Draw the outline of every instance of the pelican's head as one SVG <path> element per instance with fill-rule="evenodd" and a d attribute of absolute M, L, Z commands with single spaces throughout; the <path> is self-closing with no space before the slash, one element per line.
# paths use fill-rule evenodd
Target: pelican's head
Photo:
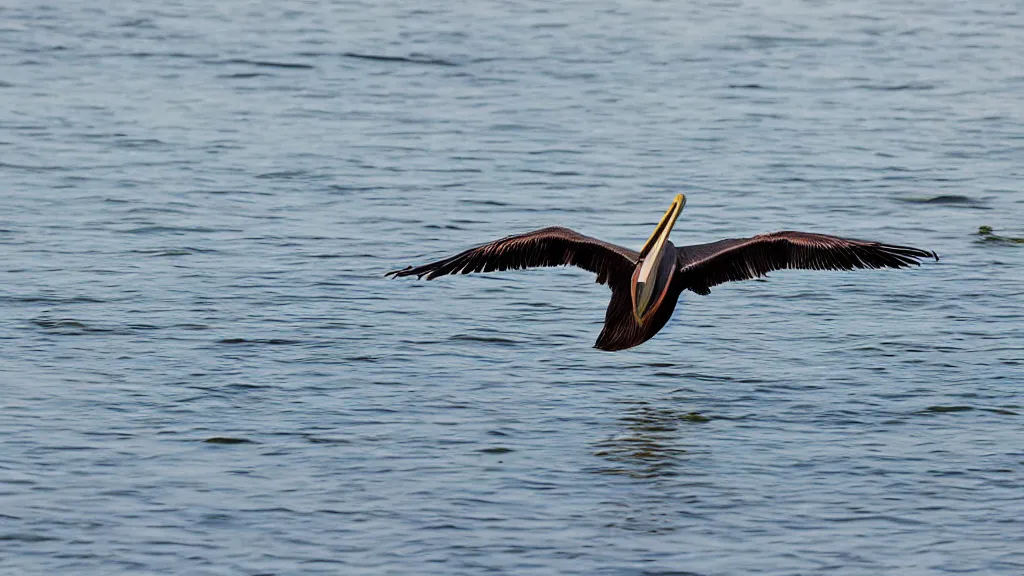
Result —
<path fill-rule="evenodd" d="M 658 307 L 668 289 L 676 267 L 674 257 L 665 258 L 668 247 L 668 237 L 686 202 L 684 194 L 678 194 L 641 250 L 631 284 L 633 313 L 638 324 L 643 325 Z"/>

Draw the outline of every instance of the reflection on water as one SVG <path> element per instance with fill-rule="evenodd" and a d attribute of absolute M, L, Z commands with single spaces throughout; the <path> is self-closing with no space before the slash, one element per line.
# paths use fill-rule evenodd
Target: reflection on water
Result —
<path fill-rule="evenodd" d="M 600 474 L 626 475 L 634 478 L 647 479 L 680 475 L 688 451 L 681 446 L 685 440 L 685 429 L 689 426 L 709 422 L 710 418 L 698 412 L 670 406 L 654 405 L 644 401 L 624 402 L 628 407 L 619 421 L 622 427 L 620 433 L 598 443 L 595 454 L 611 462 L 613 467 L 599 469 Z"/>

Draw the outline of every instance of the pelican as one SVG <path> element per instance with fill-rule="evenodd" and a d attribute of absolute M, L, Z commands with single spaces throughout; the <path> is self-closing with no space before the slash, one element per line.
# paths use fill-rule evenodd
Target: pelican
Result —
<path fill-rule="evenodd" d="M 709 295 L 711 287 L 727 282 L 757 278 L 779 269 L 848 270 L 858 268 L 901 268 L 920 264 L 919 258 L 939 259 L 936 253 L 910 247 L 797 231 L 782 231 L 745 238 L 725 239 L 710 243 L 676 247 L 668 238 L 686 203 L 685 195 L 679 193 L 639 252 L 586 236 L 565 227 L 549 227 L 500 239 L 435 262 L 388 272 L 385 276 L 402 277 L 415 275 L 429 280 L 450 274 L 571 265 L 596 273 L 596 282 L 608 285 L 612 292 L 603 327 L 594 347 L 606 351 L 624 350 L 646 342 L 661 330 L 672 315 L 680 295 L 686 289 L 700 295 Z"/>

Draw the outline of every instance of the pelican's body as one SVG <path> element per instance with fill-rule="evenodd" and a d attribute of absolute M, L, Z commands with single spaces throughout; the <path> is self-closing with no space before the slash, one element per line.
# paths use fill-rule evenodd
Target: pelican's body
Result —
<path fill-rule="evenodd" d="M 604 326 L 595 344 L 598 349 L 612 351 L 634 347 L 653 337 L 669 320 L 684 289 L 707 296 L 711 287 L 729 281 L 757 278 L 775 270 L 787 268 L 850 270 L 856 268 L 900 268 L 919 263 L 918 258 L 937 257 L 935 253 L 909 247 L 854 240 L 820 234 L 786 231 L 739 239 L 728 239 L 706 244 L 676 247 L 668 237 L 685 204 L 685 197 L 680 193 L 639 252 L 588 237 L 566 228 L 553 227 L 504 238 L 429 264 L 388 272 L 395 277 L 414 275 L 430 279 L 449 274 L 563 265 L 573 265 L 597 273 L 597 282 L 610 285 L 612 295 L 606 313 Z"/>

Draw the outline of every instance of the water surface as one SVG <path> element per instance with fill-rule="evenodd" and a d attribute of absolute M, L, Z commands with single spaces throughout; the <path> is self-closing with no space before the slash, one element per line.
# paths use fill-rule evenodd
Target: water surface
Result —
<path fill-rule="evenodd" d="M 1024 246 L 979 241 L 978 226 L 1023 237 L 1024 35 L 1018 10 L 999 2 L 716 3 L 657 2 L 319 3 L 286 0 L 250 3 L 110 2 L 16 3 L 0 9 L 0 534 L 0 572 L 12 574 L 845 574 L 1024 573 L 1024 366 Z M 678 191 L 690 199 L 672 238 L 679 245 L 798 228 L 936 249 L 943 261 L 907 271 L 789 272 L 684 297 L 670 326 L 638 349 L 612 354 L 593 350 L 609 293 L 583 270 L 553 269 L 416 282 L 384 280 L 384 271 L 437 258 L 506 234 L 557 224 L 636 248 Z"/>

